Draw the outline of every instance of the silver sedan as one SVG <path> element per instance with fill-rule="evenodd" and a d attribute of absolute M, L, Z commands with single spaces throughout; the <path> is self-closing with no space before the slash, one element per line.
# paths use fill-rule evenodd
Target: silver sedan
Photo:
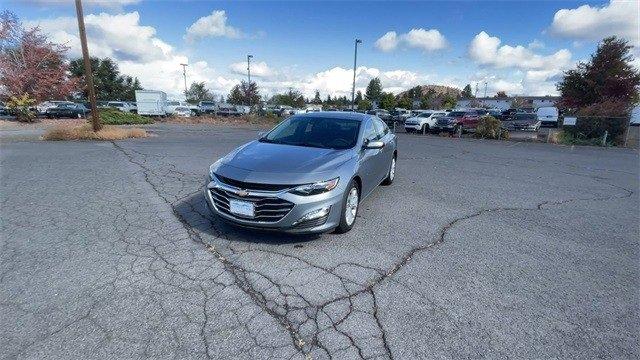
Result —
<path fill-rule="evenodd" d="M 242 145 L 210 166 L 208 183 L 203 193 L 211 210 L 220 217 L 241 226 L 294 233 L 347 232 L 354 226 L 360 202 L 365 198 L 380 184 L 391 184 L 395 176 L 397 153 L 397 138 L 378 116 L 357 113 L 339 112 L 317 112 L 292 116 L 258 139 Z"/>

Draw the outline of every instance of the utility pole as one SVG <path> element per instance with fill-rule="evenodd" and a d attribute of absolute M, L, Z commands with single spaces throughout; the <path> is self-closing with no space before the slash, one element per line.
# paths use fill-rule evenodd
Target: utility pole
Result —
<path fill-rule="evenodd" d="M 355 87 L 356 77 L 357 57 L 357 52 L 358 44 L 363 42 L 362 41 L 362 40 L 356 38 L 355 40 L 354 59 L 353 78 L 352 95 L 352 102 L 351 100 L 352 110 L 356 111 L 355 110 Z"/>
<path fill-rule="evenodd" d="M 251 58 L 253 58 L 253 55 L 249 54 L 248 56 L 247 54 L 247 66 L 248 84 L 252 83 L 251 82 L 250 63 Z"/>
<path fill-rule="evenodd" d="M 86 33 L 81 0 L 75 0 L 80 39 L 83 57 L 83 60 L 89 100 L 91 108 L 91 118 L 93 131 L 96 132 L 101 129 L 101 125 L 97 108 L 93 81 L 93 77 L 87 44 Z"/>
<path fill-rule="evenodd" d="M 478 89 L 478 82 L 476 82 L 475 86 L 475 90 L 474 97 L 478 98 L 477 97 Z"/>
<path fill-rule="evenodd" d="M 184 80 L 185 96 L 185 100 L 186 98 L 188 89 L 187 88 L 186 71 L 186 66 L 187 68 L 188 64 L 183 63 L 179 64 L 183 67 L 183 76 Z"/>
<path fill-rule="evenodd" d="M 488 97 L 487 96 L 487 83 L 485 80 L 484 86 L 485 84 L 484 94 L 484 98 Z"/>

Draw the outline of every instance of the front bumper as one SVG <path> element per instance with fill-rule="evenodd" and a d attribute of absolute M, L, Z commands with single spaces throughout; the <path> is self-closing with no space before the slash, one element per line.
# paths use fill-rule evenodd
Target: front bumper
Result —
<path fill-rule="evenodd" d="M 324 194 L 309 196 L 301 196 L 290 193 L 286 190 L 276 192 L 266 191 L 248 191 L 247 197 L 255 197 L 279 199 L 292 203 L 293 207 L 282 218 L 275 221 L 260 221 L 253 219 L 236 216 L 217 206 L 214 197 L 215 189 L 233 193 L 242 190 L 223 183 L 216 179 L 210 180 L 204 189 L 204 196 L 211 211 L 224 220 L 243 227 L 249 228 L 298 234 L 321 233 L 330 231 L 339 225 L 342 206 L 344 188 L 340 186 L 333 190 Z M 305 222 L 298 222 L 302 217 L 309 213 L 326 207 L 330 207 L 329 214 L 325 217 Z"/>

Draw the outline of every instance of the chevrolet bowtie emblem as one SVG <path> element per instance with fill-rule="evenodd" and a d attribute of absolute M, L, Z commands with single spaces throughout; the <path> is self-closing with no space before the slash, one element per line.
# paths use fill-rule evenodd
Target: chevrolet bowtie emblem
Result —
<path fill-rule="evenodd" d="M 246 190 L 239 190 L 235 193 L 239 196 L 244 197 L 249 195 L 249 192 Z"/>

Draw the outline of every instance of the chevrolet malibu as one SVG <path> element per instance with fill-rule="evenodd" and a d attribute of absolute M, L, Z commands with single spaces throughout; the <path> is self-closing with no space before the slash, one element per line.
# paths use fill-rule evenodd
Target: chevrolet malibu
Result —
<path fill-rule="evenodd" d="M 210 209 L 221 218 L 241 226 L 294 233 L 319 233 L 334 230 L 339 233 L 347 232 L 354 226 L 360 204 L 379 184 L 390 185 L 395 177 L 397 153 L 397 139 L 381 119 L 373 115 L 345 112 L 317 112 L 292 116 L 258 139 L 237 148 L 210 166 L 208 180 L 204 193 Z"/>

